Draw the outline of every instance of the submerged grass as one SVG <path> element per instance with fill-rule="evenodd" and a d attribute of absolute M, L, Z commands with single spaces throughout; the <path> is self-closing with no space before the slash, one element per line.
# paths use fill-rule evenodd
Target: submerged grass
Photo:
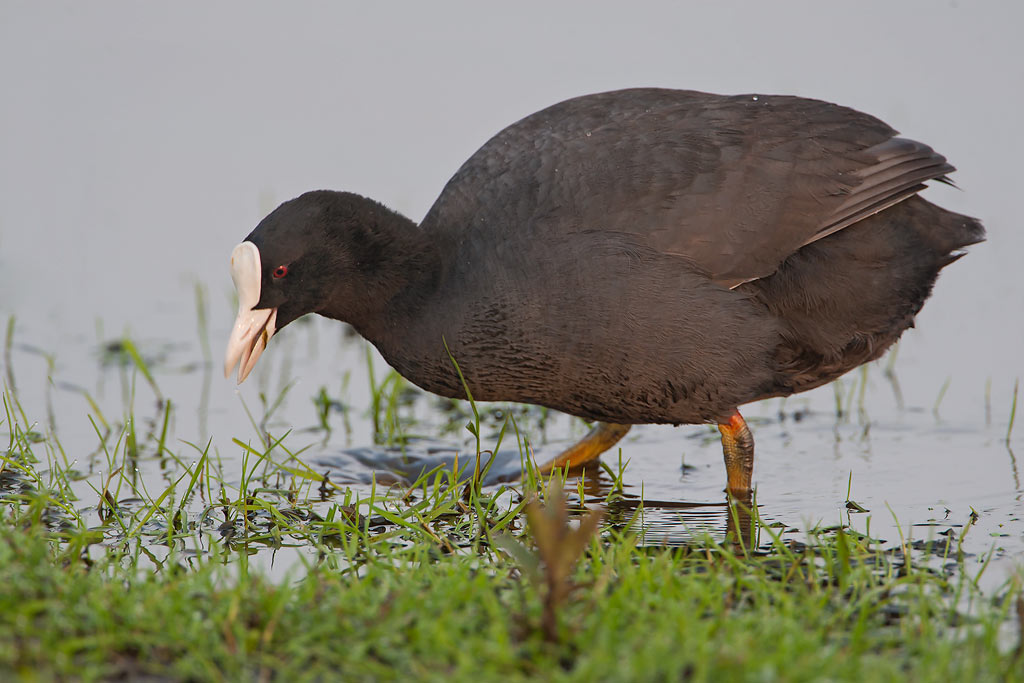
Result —
<path fill-rule="evenodd" d="M 762 545 L 728 544 L 709 538 L 683 549 L 644 547 L 633 533 L 599 528 L 595 513 L 574 524 L 580 502 L 564 502 L 558 478 L 535 482 L 539 490 L 460 486 L 459 472 L 437 468 L 403 490 L 375 490 L 361 501 L 295 460 L 280 437 L 264 449 L 242 444 L 241 475 L 235 491 L 210 465 L 209 446 L 161 492 L 152 494 L 112 455 L 104 489 L 96 492 L 103 524 L 89 527 L 71 488 L 75 471 L 53 459 L 60 451 L 22 425 L 16 401 L 5 396 L 5 420 L 13 428 L 2 468 L 5 480 L 0 537 L 0 678 L 103 680 L 155 677 L 160 680 L 527 680 L 819 680 L 826 671 L 829 680 L 1018 680 L 1023 662 L 1010 632 L 1022 589 L 1013 582 L 992 598 L 980 594 L 961 562 L 958 572 L 938 571 L 841 528 L 811 532 L 802 542 L 788 541 L 766 526 Z M 254 548 L 290 545 L 310 550 L 286 579 L 273 580 L 247 563 Z M 113 451 L 128 452 L 123 433 Z M 530 525 L 524 530 L 522 513 L 529 503 Z"/>

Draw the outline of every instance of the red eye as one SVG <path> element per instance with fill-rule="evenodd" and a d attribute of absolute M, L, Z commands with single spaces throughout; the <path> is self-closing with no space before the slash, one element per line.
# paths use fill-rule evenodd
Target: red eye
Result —
<path fill-rule="evenodd" d="M 283 278 L 287 275 L 288 271 L 288 267 L 284 265 L 279 265 L 273 272 L 273 277 L 278 279 Z"/>

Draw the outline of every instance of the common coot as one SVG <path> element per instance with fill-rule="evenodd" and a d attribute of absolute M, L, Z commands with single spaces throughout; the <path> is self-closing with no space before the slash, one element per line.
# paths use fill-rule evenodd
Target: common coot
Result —
<path fill-rule="evenodd" d="M 917 196 L 929 179 L 945 182 L 953 167 L 929 146 L 902 137 L 875 117 L 826 102 L 790 96 L 722 95 L 666 89 L 631 89 L 571 98 L 527 117 L 498 133 L 458 169 L 420 225 L 374 201 L 350 192 L 312 191 L 283 204 L 266 217 L 232 253 L 232 276 L 239 295 L 239 313 L 226 351 L 226 375 L 238 364 L 238 382 L 245 380 L 273 334 L 303 314 L 314 312 L 352 324 L 400 374 L 424 389 L 449 397 L 466 396 L 451 357 L 456 360 L 475 399 L 536 403 L 599 422 L 588 436 L 544 467 L 579 465 L 600 455 L 637 423 L 717 423 L 721 432 L 730 493 L 750 495 L 754 441 L 737 407 L 751 402 L 813 389 L 882 354 L 913 322 L 942 268 L 985 235 L 979 221 L 942 209 Z"/>

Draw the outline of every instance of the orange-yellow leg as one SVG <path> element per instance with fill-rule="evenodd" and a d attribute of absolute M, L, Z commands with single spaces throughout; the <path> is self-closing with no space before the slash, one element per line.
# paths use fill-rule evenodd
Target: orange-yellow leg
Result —
<path fill-rule="evenodd" d="M 553 468 L 569 469 L 580 466 L 597 458 L 604 452 L 616 444 L 629 430 L 632 425 L 626 425 L 598 422 L 581 440 L 538 468 L 541 474 L 549 474 Z"/>
<path fill-rule="evenodd" d="M 724 457 L 727 473 L 727 489 L 730 494 L 739 498 L 746 499 L 750 497 L 752 475 L 754 459 L 754 446 L 752 434 L 743 418 L 737 410 L 727 421 L 718 425 L 721 436 Z"/>

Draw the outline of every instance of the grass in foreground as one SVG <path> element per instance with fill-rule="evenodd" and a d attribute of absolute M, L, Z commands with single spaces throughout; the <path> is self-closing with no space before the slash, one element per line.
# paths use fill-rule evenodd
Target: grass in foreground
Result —
<path fill-rule="evenodd" d="M 138 555 L 111 551 L 90 562 L 55 539 L 50 528 L 7 510 L 0 533 L 0 678 L 208 680 L 713 680 L 1020 680 L 1024 664 L 1005 628 L 1019 605 L 1019 589 L 1006 591 L 998 601 L 972 594 L 971 581 L 908 565 L 843 532 L 818 536 L 800 550 L 776 540 L 770 550 L 754 555 L 710 542 L 699 550 L 667 550 L 638 547 L 630 535 L 595 536 L 582 544 L 583 557 L 567 572 L 572 583 L 558 601 L 554 631 L 545 627 L 548 593 L 545 581 L 531 581 L 531 560 L 495 549 L 510 541 L 481 537 L 469 547 L 451 553 L 439 542 L 345 544 L 336 552 L 346 562 L 311 566 L 294 580 L 273 582 L 213 554 L 201 559 L 173 551 L 157 572 L 140 570 Z M 522 541 L 546 536 L 535 528 Z"/>

